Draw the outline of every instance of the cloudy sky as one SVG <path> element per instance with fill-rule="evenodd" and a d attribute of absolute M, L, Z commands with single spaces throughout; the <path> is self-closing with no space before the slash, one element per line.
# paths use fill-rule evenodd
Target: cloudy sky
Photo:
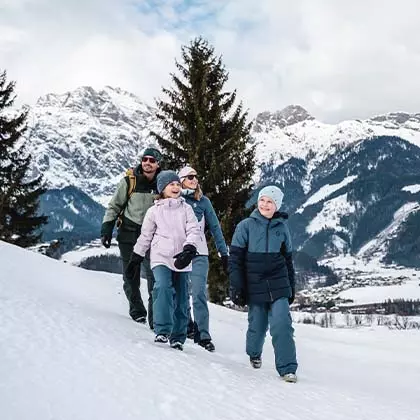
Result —
<path fill-rule="evenodd" d="M 133 92 L 151 104 L 169 82 L 169 72 L 174 71 L 174 59 L 179 56 L 181 46 L 198 34 L 207 38 L 223 58 L 230 75 L 229 88 L 237 88 L 238 94 L 253 115 L 264 110 L 276 110 L 293 103 L 301 105 L 322 121 L 333 122 L 350 118 L 364 118 L 376 114 L 393 111 L 420 112 L 420 2 L 416 0 L 237 0 L 0 0 L 0 69 L 7 69 L 9 79 L 16 80 L 19 100 L 33 105 L 39 95 L 51 92 L 63 93 L 81 85 L 100 87 L 105 85 L 118 86 Z"/>

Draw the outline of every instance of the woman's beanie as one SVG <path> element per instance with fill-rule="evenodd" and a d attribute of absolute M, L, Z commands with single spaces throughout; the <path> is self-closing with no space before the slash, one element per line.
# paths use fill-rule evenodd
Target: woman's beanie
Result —
<path fill-rule="evenodd" d="M 194 168 L 193 168 L 189 166 L 185 166 L 179 171 L 178 175 L 181 180 L 189 175 L 193 173 L 197 173 Z"/>
<path fill-rule="evenodd" d="M 180 184 L 180 179 L 178 175 L 174 171 L 170 170 L 166 170 L 160 172 L 157 177 L 157 189 L 159 194 L 164 190 L 167 185 L 173 182 L 179 182 Z"/>
<path fill-rule="evenodd" d="M 284 195 L 280 188 L 279 188 L 275 186 L 267 186 L 263 188 L 259 191 L 258 198 L 258 202 L 262 196 L 265 196 L 271 198 L 274 202 L 276 206 L 276 210 L 279 211 L 280 208 L 283 200 Z"/>

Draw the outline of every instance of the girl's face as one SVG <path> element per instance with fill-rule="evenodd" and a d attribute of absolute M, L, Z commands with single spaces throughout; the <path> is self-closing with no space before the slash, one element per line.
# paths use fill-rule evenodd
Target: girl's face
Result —
<path fill-rule="evenodd" d="M 181 185 L 179 182 L 175 181 L 167 185 L 163 191 L 163 194 L 165 198 L 177 198 L 180 196 L 181 190 Z"/>
<path fill-rule="evenodd" d="M 193 172 L 187 176 L 184 179 L 183 177 L 182 187 L 186 189 L 196 190 L 198 185 L 197 173 L 195 172 Z"/>
<path fill-rule="evenodd" d="M 273 200 L 267 196 L 263 196 L 259 199 L 258 204 L 258 209 L 261 214 L 262 215 L 268 219 L 271 219 L 276 211 L 276 206 Z"/>

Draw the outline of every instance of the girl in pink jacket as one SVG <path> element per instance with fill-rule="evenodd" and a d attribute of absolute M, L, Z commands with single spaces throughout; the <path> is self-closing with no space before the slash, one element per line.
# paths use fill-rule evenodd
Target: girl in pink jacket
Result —
<path fill-rule="evenodd" d="M 150 249 L 150 259 L 155 281 L 153 289 L 153 306 L 155 339 L 156 343 L 169 343 L 172 348 L 182 350 L 187 336 L 188 311 L 188 273 L 192 268 L 191 261 L 197 253 L 197 244 L 200 237 L 200 229 L 193 210 L 180 195 L 181 191 L 180 179 L 174 171 L 161 171 L 157 178 L 157 189 L 160 195 L 153 206 L 147 211 L 142 225 L 141 232 L 134 249 L 126 271 L 126 276 L 133 276 L 140 267 L 147 250 Z"/>

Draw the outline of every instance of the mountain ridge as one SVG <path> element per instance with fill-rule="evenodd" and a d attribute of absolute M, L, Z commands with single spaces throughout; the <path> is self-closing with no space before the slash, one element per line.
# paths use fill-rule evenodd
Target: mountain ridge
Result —
<path fill-rule="evenodd" d="M 285 190 L 284 208 L 291 213 L 290 222 L 295 232 L 295 243 L 298 248 L 316 257 L 325 257 L 335 253 L 358 252 L 360 247 L 376 238 L 392 221 L 392 214 L 397 210 L 390 197 L 396 197 L 401 208 L 405 209 L 407 195 L 402 192 L 387 194 L 386 189 L 420 184 L 419 174 L 412 168 L 420 164 L 420 114 L 392 112 L 365 120 L 350 120 L 335 124 L 326 124 L 317 120 L 300 105 L 290 105 L 282 110 L 273 112 L 266 111 L 257 115 L 251 136 L 257 147 L 256 154 L 258 169 L 254 177 L 256 188 L 269 183 L 276 183 Z M 149 133 L 151 129 L 158 131 L 162 128 L 155 115 L 155 109 L 124 89 L 108 87 L 98 90 L 85 86 L 61 95 L 47 94 L 40 98 L 31 113 L 28 135 L 32 145 L 33 163 L 33 174 L 43 173 L 50 189 L 60 190 L 71 185 L 103 205 L 107 204 L 126 168 L 135 165 L 143 149 L 151 143 Z M 360 223 L 363 214 L 387 213 L 387 218 L 379 217 L 376 231 Z M 411 210 L 409 216 L 400 218 L 402 231 L 408 219 L 412 224 L 417 211 Z M 400 185 L 387 171 L 405 176 L 406 184 Z M 401 253 L 401 247 L 395 245 L 398 235 L 385 240 L 394 243 L 395 253 Z M 353 188 L 366 189 L 368 184 L 374 186 L 370 196 Z M 416 242 L 405 231 L 404 236 L 415 249 Z M 390 258 L 385 245 L 381 258 Z M 371 232 L 372 237 L 366 237 L 364 230 Z M 412 262 L 417 251 L 411 250 Z M 360 235 L 358 240 L 351 239 L 355 235 Z M 359 194 L 362 199 L 354 200 Z"/>

